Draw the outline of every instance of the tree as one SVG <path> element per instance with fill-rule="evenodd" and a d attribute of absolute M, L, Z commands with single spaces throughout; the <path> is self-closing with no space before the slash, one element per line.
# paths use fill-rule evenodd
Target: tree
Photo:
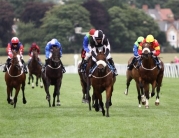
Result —
<path fill-rule="evenodd" d="M 109 16 L 108 12 L 102 4 L 96 0 L 88 0 L 88 1 L 83 4 L 83 5 L 90 13 L 90 18 L 91 24 L 96 28 L 94 29 L 99 29 L 101 30 L 106 34 L 110 33 L 108 32 L 109 28 L 108 29 L 109 25 Z"/>
<path fill-rule="evenodd" d="M 0 1 L 0 38 L 1 44 L 3 47 L 7 47 L 6 46 L 8 42 L 10 38 L 11 40 L 12 34 L 13 36 L 12 32 L 13 18 L 14 18 L 13 9 L 11 5 L 9 5 L 11 4 L 5 1 Z"/>
<path fill-rule="evenodd" d="M 136 9 L 134 9 L 127 5 L 123 5 L 123 7 L 118 7 L 116 6 L 109 9 L 109 11 L 108 11 L 111 18 L 110 25 L 110 42 L 112 46 L 112 50 L 123 52 L 131 52 L 132 50 L 133 43 L 136 41 L 137 37 L 142 36 L 146 37 L 149 34 L 153 34 L 154 36 L 158 36 L 159 30 L 159 28 L 155 21 L 149 16 L 145 14 L 142 10 Z"/>
<path fill-rule="evenodd" d="M 28 2 L 25 4 L 25 8 L 21 15 L 21 18 L 20 18 L 23 22 L 27 23 L 29 22 L 33 22 L 35 25 L 35 27 L 40 27 L 42 23 L 41 20 L 44 16 L 46 11 L 48 11 L 51 7 L 52 9 L 53 4 L 51 3 L 34 2 L 33 2 Z"/>
<path fill-rule="evenodd" d="M 75 39 L 76 33 L 75 35 L 74 27 L 76 24 L 80 24 L 78 25 L 83 28 L 84 31 L 88 30 L 92 27 L 90 23 L 89 17 L 90 15 L 88 11 L 86 9 L 79 5 L 75 4 L 69 4 L 65 5 L 58 5 L 46 13 L 45 17 L 43 19 L 43 24 L 40 28 L 45 30 L 45 33 L 44 40 L 50 40 L 53 38 L 57 38 L 61 43 L 63 47 L 63 51 L 68 52 L 78 52 L 79 50 L 82 46 L 82 38 L 83 36 L 81 34 L 81 39 Z"/>

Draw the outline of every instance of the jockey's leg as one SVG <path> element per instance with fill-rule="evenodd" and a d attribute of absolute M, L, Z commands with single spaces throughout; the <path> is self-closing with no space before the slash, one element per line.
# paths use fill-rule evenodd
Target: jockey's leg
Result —
<path fill-rule="evenodd" d="M 133 65 L 136 61 L 136 57 L 133 57 L 133 58 L 130 64 L 127 66 L 128 70 L 132 70 L 133 66 Z"/>
<path fill-rule="evenodd" d="M 138 64 L 136 68 L 139 69 L 140 65 L 141 67 L 142 59 L 141 58 L 137 58 Z"/>
<path fill-rule="evenodd" d="M 23 72 L 27 74 L 28 72 L 27 73 L 27 68 L 25 63 L 23 59 L 21 59 L 21 61 L 23 65 Z"/>
<path fill-rule="evenodd" d="M 45 63 L 43 67 L 42 65 L 42 72 L 44 72 L 47 65 L 48 65 L 49 59 L 45 59 Z"/>
<path fill-rule="evenodd" d="M 160 68 L 161 70 L 161 65 L 159 61 L 157 56 L 153 56 L 153 58 L 159 70 Z"/>
<path fill-rule="evenodd" d="M 92 74 L 96 65 L 96 62 L 93 60 L 92 59 L 91 66 L 89 72 L 89 76 L 90 78 Z"/>
<path fill-rule="evenodd" d="M 11 59 L 9 57 L 6 61 L 3 71 L 4 72 L 8 71 L 7 70 L 8 67 L 9 69 Z"/>
<path fill-rule="evenodd" d="M 86 52 L 85 57 L 82 61 L 80 68 L 80 72 L 85 72 L 86 67 L 88 62 L 88 60 L 91 55 L 91 53 L 90 52 Z"/>
<path fill-rule="evenodd" d="M 115 76 L 117 76 L 118 75 L 117 70 L 115 66 L 112 58 L 109 58 L 108 61 L 113 67 L 114 69 Z"/>
<path fill-rule="evenodd" d="M 66 71 L 64 66 L 61 60 L 62 70 L 62 72 L 65 73 Z"/>

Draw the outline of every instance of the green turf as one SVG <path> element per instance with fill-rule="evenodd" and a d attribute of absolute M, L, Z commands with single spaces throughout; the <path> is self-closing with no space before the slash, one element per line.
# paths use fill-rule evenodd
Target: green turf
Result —
<path fill-rule="evenodd" d="M 13 106 L 8 104 L 6 100 L 6 87 L 4 79 L 4 74 L 0 71 L 0 88 L 1 92 L 0 101 L 0 138 L 155 138 L 153 137 L 161 138 L 177 138 L 179 134 L 179 110 L 178 101 L 179 97 L 178 86 L 179 82 L 178 78 L 164 78 L 160 96 L 160 106 L 154 106 L 155 96 L 149 100 L 149 109 L 145 109 L 144 106 L 138 109 L 137 93 L 135 87 L 134 81 L 132 81 L 129 91 L 129 96 L 124 95 L 125 87 L 125 76 L 117 76 L 117 81 L 116 81 L 112 99 L 113 104 L 109 111 L 110 117 L 103 117 L 101 112 L 95 112 L 95 110 L 89 111 L 88 109 L 88 105 L 81 102 L 82 94 L 78 74 L 64 74 L 60 97 L 61 99 L 61 106 L 48 108 L 48 103 L 45 98 L 46 96 L 45 91 L 39 87 L 32 88 L 27 83 L 25 91 L 27 103 L 25 106 L 22 102 L 22 93 L 20 92 L 19 94 L 16 108 L 14 110 Z M 51 86 L 51 97 L 52 95 L 53 86 Z M 103 93 L 103 98 L 105 98 L 105 93 Z"/>

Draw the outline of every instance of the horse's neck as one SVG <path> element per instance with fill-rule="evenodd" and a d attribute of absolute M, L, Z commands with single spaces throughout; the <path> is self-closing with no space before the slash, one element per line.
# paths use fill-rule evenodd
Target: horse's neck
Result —
<path fill-rule="evenodd" d="M 12 63 L 9 68 L 9 72 L 11 75 L 15 75 L 19 74 L 20 70 Z"/>
<path fill-rule="evenodd" d="M 147 59 L 143 59 L 142 63 L 144 67 L 154 67 L 155 65 L 154 59 L 151 57 Z"/>

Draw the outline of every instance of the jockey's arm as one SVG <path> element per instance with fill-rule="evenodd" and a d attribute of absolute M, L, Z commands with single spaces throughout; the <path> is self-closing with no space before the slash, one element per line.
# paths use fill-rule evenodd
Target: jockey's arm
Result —
<path fill-rule="evenodd" d="M 158 42 L 158 41 L 155 40 L 154 44 L 154 48 L 155 50 L 151 52 L 154 54 L 154 56 L 158 56 L 160 53 L 160 46 Z"/>
<path fill-rule="evenodd" d="M 88 47 L 89 41 L 89 39 L 86 35 L 83 40 L 83 49 L 87 52 L 89 52 L 90 51 Z"/>
<path fill-rule="evenodd" d="M 106 44 L 106 48 L 109 49 L 110 52 L 111 47 L 110 49 L 110 44 L 108 39 L 105 37 L 103 43 L 105 46 Z"/>
<path fill-rule="evenodd" d="M 50 45 L 48 43 L 45 48 L 45 53 L 47 60 L 49 58 L 50 52 Z"/>
<path fill-rule="evenodd" d="M 11 46 L 9 42 L 6 49 L 6 50 L 8 57 L 12 58 L 13 54 L 12 55 Z"/>
<path fill-rule="evenodd" d="M 135 43 L 133 47 L 133 52 L 134 56 L 138 56 L 138 47 Z"/>

